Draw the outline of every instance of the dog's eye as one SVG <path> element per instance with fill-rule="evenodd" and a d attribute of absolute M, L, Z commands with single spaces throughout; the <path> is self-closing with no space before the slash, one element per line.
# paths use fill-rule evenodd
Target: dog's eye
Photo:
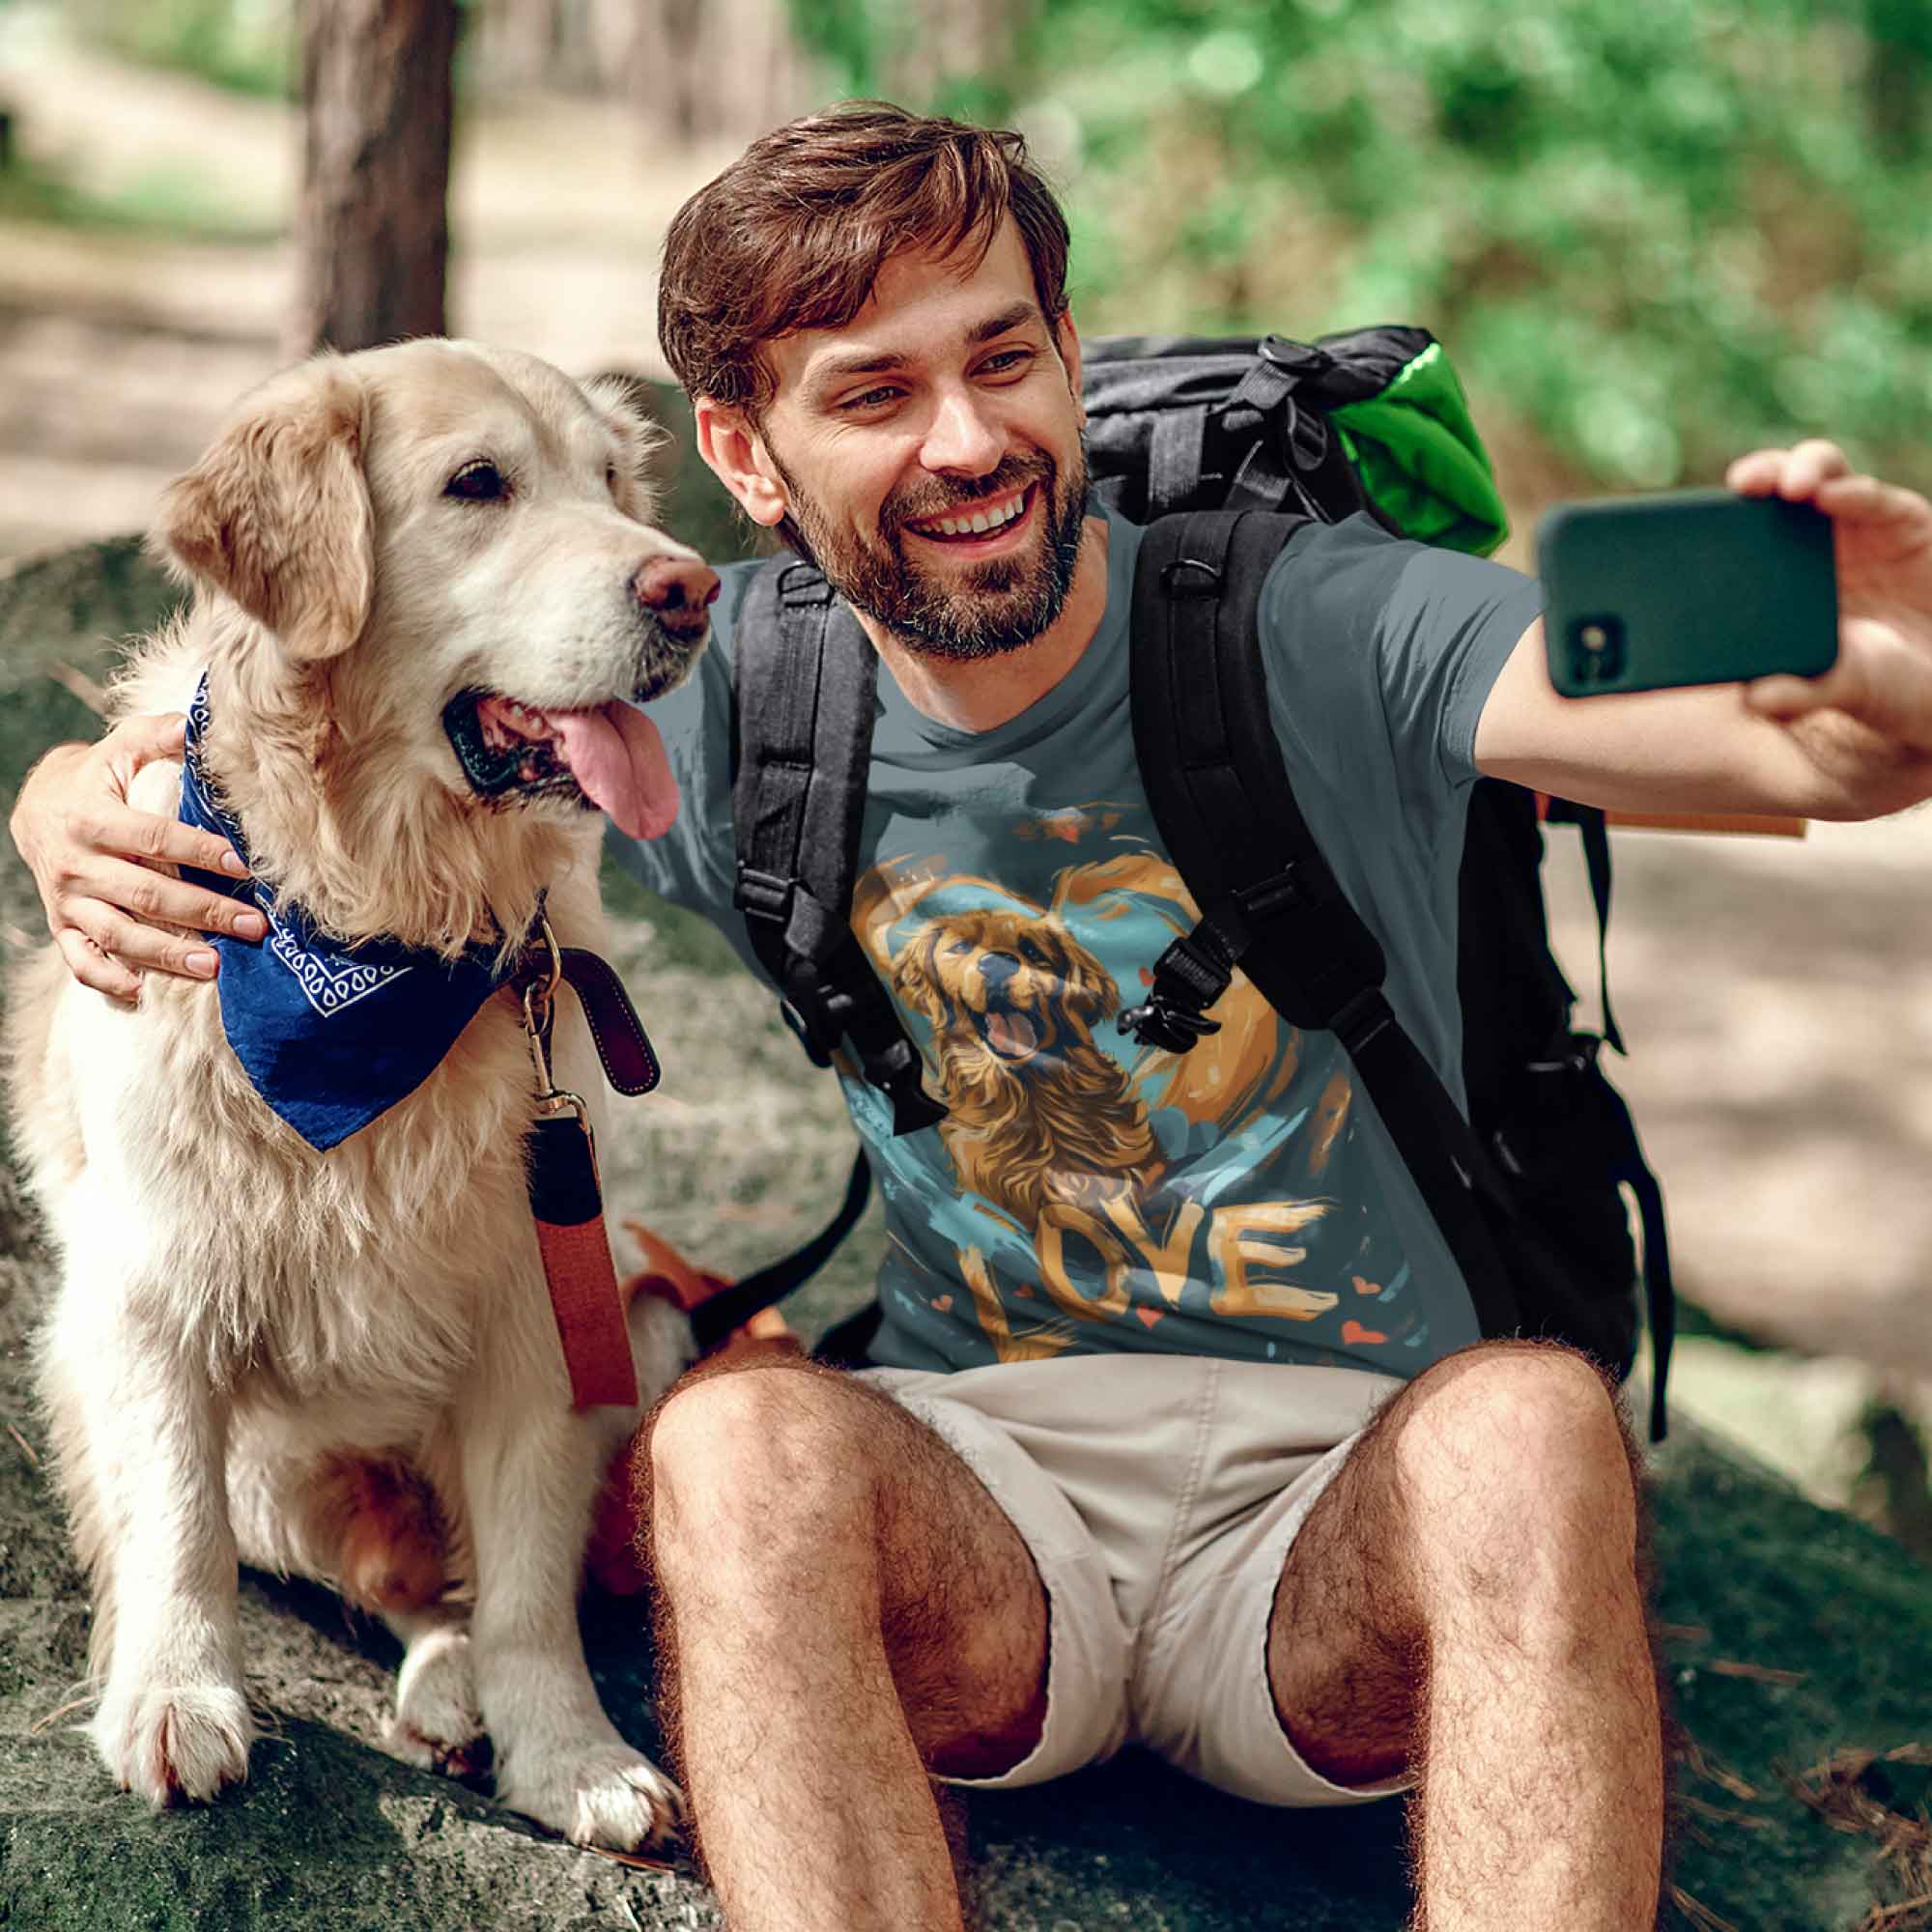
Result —
<path fill-rule="evenodd" d="M 497 467 L 486 460 L 478 460 L 465 466 L 451 477 L 445 487 L 445 496 L 468 501 L 497 500 L 508 496 L 508 483 Z"/>
<path fill-rule="evenodd" d="M 615 465 L 607 465 L 606 476 L 607 488 L 614 498 L 617 493 L 618 481 L 618 473 Z"/>
<path fill-rule="evenodd" d="M 1043 964 L 1045 956 L 1041 950 L 1031 941 L 1023 941 L 1019 949 L 1023 958 L 1030 964 L 1038 965 Z"/>

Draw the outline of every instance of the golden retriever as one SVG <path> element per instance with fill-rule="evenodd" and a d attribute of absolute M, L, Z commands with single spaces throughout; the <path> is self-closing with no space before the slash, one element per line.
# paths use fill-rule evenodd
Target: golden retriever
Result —
<path fill-rule="evenodd" d="M 48 948 L 18 978 L 8 1026 L 15 1129 L 64 1264 L 39 1367 L 71 1527 L 95 1587 L 96 1745 L 115 1778 L 157 1803 L 207 1799 L 246 1773 L 252 1731 L 237 1616 L 237 1561 L 326 1579 L 388 1617 L 406 1643 L 391 1739 L 420 1764 L 464 1767 L 487 1732 L 502 1801 L 577 1841 L 634 1848 L 674 1813 L 676 1789 L 611 1725 L 585 1669 L 575 1614 L 581 1566 L 601 1478 L 639 1411 L 611 1406 L 574 1412 L 526 1196 L 523 1151 L 533 1071 L 512 995 L 491 993 L 422 1084 L 325 1153 L 270 1111 L 226 1041 L 216 984 L 151 975 L 132 1008 L 81 988 Z M 197 589 L 190 612 L 137 648 L 116 694 L 123 714 L 186 708 L 206 674 L 201 774 L 241 826 L 256 877 L 341 942 L 382 935 L 449 960 L 482 944 L 507 958 L 546 908 L 561 943 L 598 945 L 596 802 L 636 834 L 662 834 L 677 800 L 657 729 L 630 705 L 675 686 L 704 641 L 716 578 L 652 525 L 641 469 L 653 433 L 616 397 L 520 355 L 429 339 L 300 366 L 259 389 L 165 501 L 157 540 Z M 683 1318 L 652 1301 L 633 1315 L 632 1347 L 646 1402 L 670 1383 L 691 1352 Z M 560 998 L 554 1053 L 559 1085 L 593 1097 L 603 1087 L 581 1012 Z M 132 802 L 172 813 L 181 767 L 145 769 Z"/>

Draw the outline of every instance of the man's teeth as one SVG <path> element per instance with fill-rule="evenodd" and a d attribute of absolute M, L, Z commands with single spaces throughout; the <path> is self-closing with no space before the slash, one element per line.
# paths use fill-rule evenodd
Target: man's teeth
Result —
<path fill-rule="evenodd" d="M 1007 503 L 977 512 L 969 518 L 945 518 L 927 521 L 914 526 L 923 532 L 953 536 L 982 533 L 1002 526 L 1019 516 L 1024 507 L 1025 494 Z"/>

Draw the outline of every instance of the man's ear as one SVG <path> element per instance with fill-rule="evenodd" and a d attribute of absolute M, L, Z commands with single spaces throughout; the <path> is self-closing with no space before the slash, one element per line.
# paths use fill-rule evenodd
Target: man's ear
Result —
<path fill-rule="evenodd" d="M 1065 370 L 1070 390 L 1076 406 L 1080 423 L 1084 427 L 1087 421 L 1087 413 L 1082 395 L 1082 352 L 1077 330 L 1069 308 L 1062 312 L 1053 327 L 1055 344 Z"/>
<path fill-rule="evenodd" d="M 782 521 L 789 510 L 788 496 L 761 436 L 740 410 L 701 395 L 695 401 L 695 422 L 699 455 L 754 523 L 772 528 Z"/>
<path fill-rule="evenodd" d="M 325 355 L 273 380 L 250 399 L 195 468 L 170 485 L 162 499 L 156 543 L 187 576 L 225 594 L 275 634 L 292 656 L 305 660 L 328 659 L 354 645 L 367 622 L 374 582 L 373 516 L 361 462 L 367 432 L 367 398 L 341 356 Z"/>

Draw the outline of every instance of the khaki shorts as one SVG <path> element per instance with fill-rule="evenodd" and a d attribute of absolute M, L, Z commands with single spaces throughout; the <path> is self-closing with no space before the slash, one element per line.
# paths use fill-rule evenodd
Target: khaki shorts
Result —
<path fill-rule="evenodd" d="M 997 1777 L 952 1781 L 993 1789 L 1029 1785 L 1071 1772 L 1137 1741 L 1208 1785 L 1260 1803 L 1300 1806 L 1364 1802 L 1406 1787 L 1406 1779 L 1362 1788 L 1336 1785 L 1306 1765 L 1279 1726 L 1265 1672 L 1266 1631 L 1277 1583 L 1296 1531 L 1378 1403 L 1404 1384 L 1370 1372 L 1181 1356 L 1077 1356 L 942 1373 L 881 1369 L 862 1373 L 937 1433 L 975 1472 L 1026 1541 L 1049 1598 L 1048 1706 L 1040 1743 L 1019 1765 Z"/>

